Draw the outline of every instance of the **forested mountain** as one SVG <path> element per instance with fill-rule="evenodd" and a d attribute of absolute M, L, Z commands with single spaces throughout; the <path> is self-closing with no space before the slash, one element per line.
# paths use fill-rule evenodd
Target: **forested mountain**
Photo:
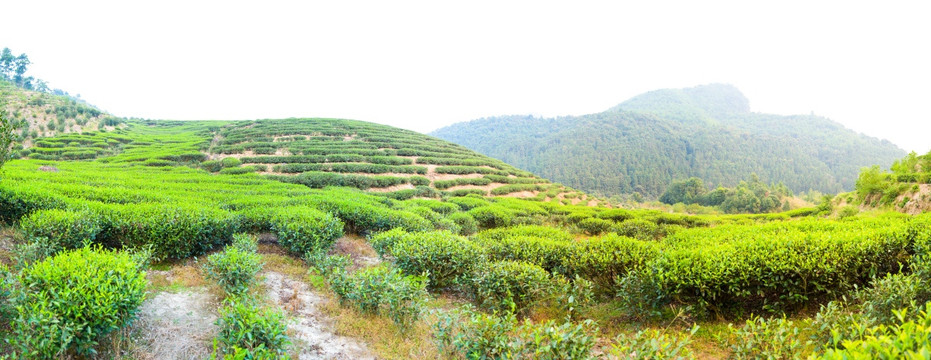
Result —
<path fill-rule="evenodd" d="M 906 153 L 890 142 L 859 134 L 829 119 L 813 115 L 776 115 L 750 112 L 749 102 L 739 90 L 729 85 L 713 84 L 690 88 L 652 91 L 635 97 L 601 113 L 545 119 L 528 116 L 500 116 L 459 123 L 434 131 L 432 135 L 454 142 L 572 187 L 609 196 L 636 192 L 651 198 L 658 197 L 673 180 L 699 177 L 710 186 L 733 186 L 753 172 L 766 182 L 782 182 L 795 191 L 817 190 L 832 193 L 852 189 L 862 167 L 877 164 L 886 167 Z"/>

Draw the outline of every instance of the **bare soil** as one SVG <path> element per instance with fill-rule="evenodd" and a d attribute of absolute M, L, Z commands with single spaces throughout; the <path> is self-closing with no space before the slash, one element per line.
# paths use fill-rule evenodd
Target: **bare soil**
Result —
<path fill-rule="evenodd" d="M 288 327 L 295 345 L 299 352 L 299 359 L 304 360 L 329 359 L 373 359 L 377 358 L 368 350 L 365 344 L 354 339 L 338 335 L 329 329 L 332 328 L 330 320 L 324 317 L 318 312 L 317 307 L 325 303 L 326 299 L 311 291 L 305 283 L 293 280 L 280 273 L 268 271 L 264 273 L 268 297 L 273 302 L 289 313 L 291 320 Z"/>
<path fill-rule="evenodd" d="M 215 303 L 213 296 L 204 290 L 189 290 L 180 293 L 160 292 L 144 302 L 140 310 L 140 314 L 135 326 L 139 327 L 142 338 L 137 341 L 136 357 L 142 359 L 207 359 L 212 351 L 212 341 L 218 331 L 215 323 L 217 318 L 216 311 L 219 305 Z"/>

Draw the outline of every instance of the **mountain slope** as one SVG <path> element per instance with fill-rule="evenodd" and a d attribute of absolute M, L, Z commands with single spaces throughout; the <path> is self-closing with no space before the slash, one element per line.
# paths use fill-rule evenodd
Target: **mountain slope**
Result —
<path fill-rule="evenodd" d="M 825 192 L 836 192 L 853 188 L 860 167 L 876 164 L 887 166 L 906 153 L 893 144 L 853 132 L 839 124 L 823 117 L 803 115 L 784 116 L 749 112 L 749 101 L 734 86 L 715 84 L 685 89 L 660 90 L 642 94 L 601 113 L 579 116 L 542 119 L 525 116 L 505 116 L 481 119 L 452 125 L 435 131 L 432 135 L 451 141 L 575 188 L 606 195 L 637 192 L 648 197 L 658 197 L 672 180 L 696 176 L 713 185 L 733 186 L 752 172 L 767 181 L 783 182 L 796 192 L 813 189 Z"/>

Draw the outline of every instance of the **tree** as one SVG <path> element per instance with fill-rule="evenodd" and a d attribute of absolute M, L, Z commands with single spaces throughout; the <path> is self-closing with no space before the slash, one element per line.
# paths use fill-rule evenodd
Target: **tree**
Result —
<path fill-rule="evenodd" d="M 886 181 L 887 175 L 883 173 L 878 165 L 867 168 L 863 168 L 856 183 L 856 189 L 859 195 L 864 198 L 875 193 L 882 193 L 886 186 Z"/>
<path fill-rule="evenodd" d="M 678 203 L 691 204 L 697 202 L 700 197 L 708 191 L 701 179 L 696 177 L 692 177 L 686 180 L 678 181 L 673 182 L 659 199 L 661 202 L 672 205 Z"/>
<path fill-rule="evenodd" d="M 9 157 L 10 153 L 10 148 L 12 140 L 13 134 L 13 127 L 11 123 L 5 118 L 0 113 L 0 167 L 4 166 L 3 165 Z"/>

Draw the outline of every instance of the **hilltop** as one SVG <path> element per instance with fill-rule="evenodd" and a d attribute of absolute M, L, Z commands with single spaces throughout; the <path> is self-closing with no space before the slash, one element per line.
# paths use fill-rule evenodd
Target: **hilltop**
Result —
<path fill-rule="evenodd" d="M 450 141 L 575 188 L 607 196 L 636 193 L 652 198 L 659 197 L 672 181 L 696 176 L 712 186 L 733 186 L 753 172 L 766 182 L 781 182 L 796 192 L 815 190 L 831 194 L 852 189 L 861 167 L 877 164 L 887 166 L 906 153 L 892 143 L 856 133 L 829 119 L 813 115 L 776 115 L 751 112 L 748 99 L 734 86 L 714 84 L 684 89 L 657 90 L 634 97 L 601 113 L 553 118 L 538 118 L 530 116 L 499 116 L 455 124 L 435 131 L 431 135 Z"/>

